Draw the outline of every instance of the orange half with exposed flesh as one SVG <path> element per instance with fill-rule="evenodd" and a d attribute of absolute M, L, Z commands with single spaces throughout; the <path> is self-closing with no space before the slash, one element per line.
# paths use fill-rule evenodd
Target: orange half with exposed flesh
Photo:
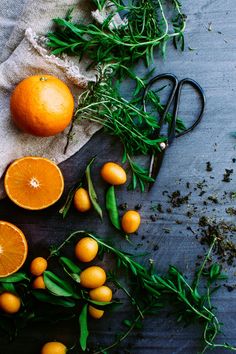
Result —
<path fill-rule="evenodd" d="M 0 221 L 0 277 L 5 277 L 10 275 L 18 271 L 23 265 L 26 259 L 28 252 L 28 247 L 26 239 L 23 233 L 19 228 L 12 224 L 8 222 L 4 221 Z"/>
<path fill-rule="evenodd" d="M 55 163 L 48 159 L 40 157 L 24 157 L 13 162 L 7 170 L 4 181 L 5 189 L 8 196 L 14 203 L 23 208 L 33 210 L 38 210 L 46 208 L 58 201 L 62 194 L 64 189 L 64 181 L 63 176 L 59 168 Z"/>

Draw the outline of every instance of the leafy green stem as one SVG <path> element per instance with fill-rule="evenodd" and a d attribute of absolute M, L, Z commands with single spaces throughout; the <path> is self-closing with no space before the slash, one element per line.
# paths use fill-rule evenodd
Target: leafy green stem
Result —
<path fill-rule="evenodd" d="M 194 289 L 197 289 L 198 287 L 201 276 L 204 269 L 208 260 L 209 260 L 211 254 L 216 242 L 217 238 L 216 235 L 213 239 L 212 243 L 204 260 L 198 272 L 197 271 L 197 276 L 195 281 L 194 282 Z"/>

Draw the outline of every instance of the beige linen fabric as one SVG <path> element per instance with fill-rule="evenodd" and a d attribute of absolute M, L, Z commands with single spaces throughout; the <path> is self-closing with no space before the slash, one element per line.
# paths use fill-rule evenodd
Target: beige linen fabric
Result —
<path fill-rule="evenodd" d="M 66 141 L 66 131 L 56 136 L 47 138 L 41 138 L 28 135 L 23 133 L 16 128 L 11 120 L 9 108 L 9 102 L 12 91 L 18 82 L 28 76 L 38 74 L 51 74 L 56 76 L 63 80 L 70 88 L 75 98 L 77 97 L 79 92 L 85 87 L 88 81 L 95 79 L 95 72 L 86 72 L 86 62 L 78 63 L 78 59 L 65 57 L 61 59 L 49 55 L 46 50 L 40 44 L 39 38 L 35 34 L 40 35 L 45 34 L 53 23 L 49 21 L 55 17 L 63 17 L 69 8 L 74 7 L 76 18 L 83 22 L 91 21 L 90 14 L 92 9 L 88 8 L 88 1 L 72 0 L 29 0 L 26 5 L 20 18 L 10 37 L 2 54 L 2 59 L 6 59 L 0 66 L 0 105 L 1 109 L 0 122 L 0 176 L 2 176 L 6 168 L 14 159 L 28 155 L 43 156 L 51 159 L 57 163 L 61 162 L 69 157 L 79 150 L 90 138 L 98 128 L 96 125 L 85 121 L 75 127 L 76 137 L 69 147 L 65 156 L 63 151 Z M 2 184 L 0 186 L 0 198 L 4 195 Z"/>

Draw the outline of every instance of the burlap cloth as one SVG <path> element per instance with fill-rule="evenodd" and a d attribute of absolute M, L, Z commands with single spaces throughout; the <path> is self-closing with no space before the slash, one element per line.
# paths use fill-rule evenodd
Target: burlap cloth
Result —
<path fill-rule="evenodd" d="M 15 159 L 24 156 L 31 155 L 47 157 L 58 163 L 70 157 L 82 147 L 99 128 L 94 124 L 85 121 L 75 127 L 75 138 L 69 146 L 66 155 L 62 152 L 66 142 L 66 131 L 56 136 L 47 138 L 40 138 L 24 134 L 15 127 L 11 120 L 9 108 L 9 102 L 10 96 L 16 84 L 26 77 L 31 75 L 43 73 L 51 74 L 56 76 L 63 80 L 71 89 L 75 99 L 89 80 L 95 80 L 95 72 L 88 72 L 85 70 L 87 63 L 83 60 L 80 64 L 76 58 L 64 58 L 60 59 L 50 55 L 40 44 L 39 36 L 45 34 L 49 30 L 52 25 L 51 19 L 57 17 L 64 17 L 68 8 L 75 7 L 74 16 L 82 22 L 87 22 L 91 21 L 91 11 L 86 0 L 27 0 L 27 1 L 19 20 L 14 29 L 0 57 L 2 63 L 0 66 L 0 105 L 1 109 L 0 120 L 0 176 L 2 176 L 7 166 Z M 0 193 L 0 197 L 4 196 L 1 178 Z"/>

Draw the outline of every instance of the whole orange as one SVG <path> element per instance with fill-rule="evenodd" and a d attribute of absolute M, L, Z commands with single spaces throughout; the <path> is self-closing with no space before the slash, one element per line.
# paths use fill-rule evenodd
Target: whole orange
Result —
<path fill-rule="evenodd" d="M 75 247 L 75 254 L 79 261 L 80 260 L 82 262 L 89 262 L 93 260 L 96 256 L 98 252 L 98 245 L 97 241 L 90 237 L 85 237 L 78 241 L 78 242 Z"/>
<path fill-rule="evenodd" d="M 21 301 L 19 297 L 16 295 L 9 292 L 5 292 L 0 295 L 0 307 L 5 313 L 12 314 L 17 313 L 20 309 L 21 305 Z"/>
<path fill-rule="evenodd" d="M 123 215 L 122 220 L 122 226 L 123 230 L 127 233 L 133 233 L 137 231 L 139 227 L 141 222 L 141 218 L 139 213 L 138 212 L 133 210 L 129 210 Z"/>
<path fill-rule="evenodd" d="M 44 344 L 43 348 L 42 346 L 41 354 L 65 354 L 67 352 L 67 348 L 66 347 L 63 343 L 59 342 L 49 342 L 45 344 Z"/>
<path fill-rule="evenodd" d="M 41 257 L 38 257 L 34 258 L 30 265 L 30 271 L 32 275 L 39 276 L 43 274 L 43 273 L 47 268 L 47 260 L 45 258 Z"/>
<path fill-rule="evenodd" d="M 32 288 L 35 289 L 46 289 L 46 288 L 43 276 L 40 276 L 36 277 L 32 283 Z"/>
<path fill-rule="evenodd" d="M 63 131 L 69 124 L 73 116 L 74 104 L 74 99 L 67 85 L 57 78 L 50 75 L 36 75 L 27 78 L 20 82 L 13 91 L 10 102 L 10 107 L 13 120 L 20 130 L 33 135 L 45 137 L 57 134 Z"/>
<path fill-rule="evenodd" d="M 74 205 L 76 209 L 80 212 L 86 212 L 91 209 L 91 203 L 88 191 L 87 190 L 83 188 L 79 188 L 75 193 L 74 198 Z"/>
<path fill-rule="evenodd" d="M 126 183 L 127 177 L 125 170 L 119 165 L 113 162 L 108 162 L 104 164 L 101 170 L 101 175 L 104 180 L 108 183 L 112 185 L 121 185 L 125 183 Z"/>
<path fill-rule="evenodd" d="M 101 286 L 105 283 L 106 279 L 106 275 L 105 270 L 98 266 L 92 266 L 87 268 L 80 273 L 80 283 L 83 287 L 93 289 Z"/>

